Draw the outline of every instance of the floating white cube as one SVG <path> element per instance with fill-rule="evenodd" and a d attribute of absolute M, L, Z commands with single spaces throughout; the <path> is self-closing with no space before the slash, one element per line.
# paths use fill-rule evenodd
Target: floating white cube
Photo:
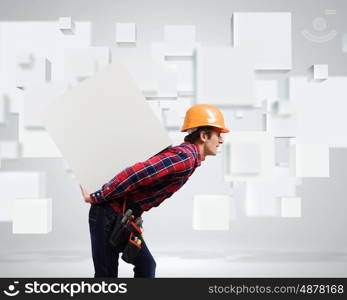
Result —
<path fill-rule="evenodd" d="M 12 234 L 46 234 L 52 231 L 52 198 L 41 198 L 35 199 L 29 198 L 25 198 L 19 199 L 19 198 L 14 201 L 13 216 L 13 221 Z"/>
<path fill-rule="evenodd" d="M 17 54 L 17 62 L 19 65 L 28 67 L 29 66 L 33 63 L 33 57 L 31 53 L 30 52 L 22 51 Z"/>
<path fill-rule="evenodd" d="M 12 211 L 13 205 L 13 201 L 17 198 L 35 198 L 44 197 L 46 188 L 45 174 L 40 172 L 33 172 L 11 171 L 4 171 L 0 173 L 0 188 L 1 192 L 0 203 L 0 221 L 11 221 L 13 215 Z"/>
<path fill-rule="evenodd" d="M 301 198 L 297 197 L 282 197 L 280 198 L 281 202 L 281 217 L 296 218 L 302 217 L 302 207 Z"/>
<path fill-rule="evenodd" d="M 259 173 L 261 169 L 261 149 L 259 144 L 253 143 L 234 143 L 231 147 L 231 175 L 254 175 Z"/>
<path fill-rule="evenodd" d="M 64 30 L 72 30 L 73 28 L 73 22 L 71 17 L 60 17 L 59 20 L 59 29 Z"/>
<path fill-rule="evenodd" d="M 330 175 L 330 166 L 329 149 L 329 145 L 319 144 L 295 144 L 297 145 L 292 145 L 290 158 L 290 162 L 291 172 L 293 176 L 300 177 L 314 177 L 312 178 L 329 177 Z"/>
<path fill-rule="evenodd" d="M 294 77 L 290 79 L 290 100 L 296 107 L 297 125 L 296 142 L 299 144 L 327 144 L 333 147 L 347 147 L 347 133 L 346 135 L 347 121 L 346 115 L 347 107 L 347 77 L 329 77 L 329 80 L 325 80 L 319 83 L 307 80 L 307 77 Z"/>
<path fill-rule="evenodd" d="M 265 180 L 247 180 L 246 184 L 245 199 L 245 203 L 246 215 L 254 217 L 267 216 L 280 216 L 280 206 L 277 198 L 282 196 L 291 197 L 296 196 L 296 179 L 291 177 L 290 176 L 289 168 L 282 168 L 276 167 L 274 170 L 273 176 Z"/>
<path fill-rule="evenodd" d="M 328 65 L 326 64 L 314 64 L 312 68 L 313 68 L 313 79 L 316 80 L 324 80 L 328 79 Z"/>
<path fill-rule="evenodd" d="M 172 143 L 167 133 L 144 99 L 140 90 L 135 84 L 124 66 L 119 63 L 113 63 L 68 91 L 52 103 L 44 115 L 46 127 L 55 142 L 81 184 L 90 192 L 94 192 L 111 179 L 119 172 L 137 162 L 146 160 Z M 133 147 L 134 139 L 142 147 Z"/>
<path fill-rule="evenodd" d="M 136 24 L 134 23 L 116 23 L 116 42 L 119 43 L 136 43 Z"/>
<path fill-rule="evenodd" d="M 197 103 L 207 103 L 217 105 L 255 105 L 255 84 L 254 61 L 254 54 L 246 48 L 240 47 L 233 48 L 227 47 L 212 48 L 197 48 L 196 68 L 197 90 Z"/>
<path fill-rule="evenodd" d="M 229 196 L 223 195 L 194 195 L 193 214 L 193 230 L 229 230 L 230 210 L 230 206 L 229 204 L 230 200 Z"/>
<path fill-rule="evenodd" d="M 292 67 L 292 62 L 291 25 L 291 12 L 238 12 L 233 14 L 233 46 L 250 46 L 255 50 L 256 56 L 256 69 L 267 70 L 290 70 Z"/>
<path fill-rule="evenodd" d="M 242 181 L 250 179 L 264 179 L 269 178 L 273 175 L 274 159 L 274 138 L 270 133 L 264 132 L 248 131 L 250 132 L 242 131 L 235 131 L 230 135 L 225 135 L 225 151 L 224 155 L 225 163 L 225 180 L 228 181 Z"/>

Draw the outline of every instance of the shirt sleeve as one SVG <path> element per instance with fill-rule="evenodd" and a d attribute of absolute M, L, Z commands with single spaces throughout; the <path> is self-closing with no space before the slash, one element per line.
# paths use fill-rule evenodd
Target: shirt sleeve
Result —
<path fill-rule="evenodd" d="M 101 189 L 90 195 L 92 203 L 101 203 L 106 201 L 115 200 L 124 197 L 126 193 L 130 192 L 140 187 L 150 186 L 150 185 L 167 176 L 171 176 L 173 178 L 182 178 L 188 175 L 194 167 L 195 160 L 194 157 L 184 152 L 172 153 L 169 152 L 151 157 L 151 158 L 143 162 L 139 162 L 128 168 L 127 168 L 114 177 L 111 181 L 104 185 Z"/>

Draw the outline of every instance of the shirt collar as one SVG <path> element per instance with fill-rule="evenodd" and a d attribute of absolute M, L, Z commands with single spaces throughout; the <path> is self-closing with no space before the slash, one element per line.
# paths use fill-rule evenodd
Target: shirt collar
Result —
<path fill-rule="evenodd" d="M 199 148 L 197 145 L 187 142 L 184 142 L 180 145 L 184 145 L 187 146 L 196 158 L 197 158 L 196 163 L 196 167 L 200 166 L 201 164 L 201 156 Z"/>

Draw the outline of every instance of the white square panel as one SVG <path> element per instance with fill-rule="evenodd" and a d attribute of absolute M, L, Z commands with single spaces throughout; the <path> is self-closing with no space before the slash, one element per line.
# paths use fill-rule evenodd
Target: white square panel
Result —
<path fill-rule="evenodd" d="M 233 40 L 234 46 L 250 46 L 255 50 L 256 56 L 256 69 L 267 70 L 289 70 L 292 68 L 291 21 L 291 12 L 238 12 L 233 14 Z"/>
<path fill-rule="evenodd" d="M 273 176 L 265 180 L 247 180 L 246 185 L 245 200 L 246 215 L 252 217 L 275 216 L 280 216 L 280 206 L 278 202 L 278 197 L 284 196 L 288 197 L 292 197 L 296 195 L 296 179 L 291 177 L 290 176 L 289 168 L 282 168 L 276 167 L 274 169 Z"/>
<path fill-rule="evenodd" d="M 72 30 L 73 26 L 72 18 L 70 17 L 60 17 L 59 20 L 59 29 L 64 30 Z"/>
<path fill-rule="evenodd" d="M 301 198 L 297 197 L 282 197 L 281 199 L 280 197 L 281 203 L 281 216 L 284 217 L 295 218 L 302 217 L 302 209 Z"/>
<path fill-rule="evenodd" d="M 258 132 L 254 131 L 250 132 L 242 131 L 237 132 L 235 131 L 229 135 L 225 135 L 225 140 L 224 144 L 225 149 L 224 153 L 225 165 L 225 181 L 243 181 L 249 179 L 262 179 L 271 178 L 274 166 L 274 139 L 272 135 L 266 132 Z M 249 174 L 243 173 L 233 173 L 233 162 L 235 162 L 238 170 L 249 171 Z M 242 148 L 245 148 L 245 152 L 242 152 Z M 240 162 L 236 161 L 240 158 Z M 234 152 L 233 148 L 237 150 Z"/>
<path fill-rule="evenodd" d="M 290 100 L 295 106 L 297 118 L 297 129 L 296 142 L 299 144 L 327 144 L 333 147 L 347 147 L 347 133 L 346 135 L 347 121 L 346 115 L 347 107 L 347 77 L 329 77 L 329 79 L 320 82 L 308 81 L 306 77 L 295 77 L 290 79 Z"/>
<path fill-rule="evenodd" d="M 110 180 L 120 171 L 139 161 L 143 161 L 170 145 L 171 141 L 167 133 L 144 99 L 140 89 L 135 85 L 125 67 L 118 63 L 113 63 L 68 91 L 60 98 L 53 102 L 45 114 L 45 121 L 46 127 L 79 181 L 88 191 L 93 192 Z M 134 141 L 142 147 L 134 147 Z"/>
<path fill-rule="evenodd" d="M 230 208 L 229 204 L 230 200 L 229 196 L 223 195 L 194 195 L 193 212 L 193 230 L 229 230 Z"/>
<path fill-rule="evenodd" d="M 245 143 L 234 143 L 231 147 L 231 175 L 254 175 L 259 173 L 261 169 L 261 150 L 259 144 Z"/>
<path fill-rule="evenodd" d="M 44 196 L 46 188 L 45 174 L 38 172 L 27 172 L 8 171 L 4 172 L 0 172 L 0 188 L 1 192 L 0 201 L 0 221 L 12 221 L 12 215 L 13 201 L 17 198 L 36 198 Z"/>
<path fill-rule="evenodd" d="M 13 221 L 12 234 L 46 234 L 52 231 L 52 199 L 48 198 L 41 198 L 37 199 L 27 198 L 22 199 L 17 199 L 14 201 L 13 216 Z"/>
<path fill-rule="evenodd" d="M 255 85 L 254 62 L 254 54 L 248 49 L 241 47 L 232 48 L 230 47 L 213 47 L 209 48 L 197 48 L 196 68 L 197 88 L 197 103 L 206 103 L 218 105 L 255 105 Z"/>
<path fill-rule="evenodd" d="M 330 177 L 330 166 L 329 147 L 328 145 L 310 144 L 297 144 L 292 146 L 291 151 L 291 159 L 290 163 L 292 175 L 298 177 Z"/>
<path fill-rule="evenodd" d="M 136 24 L 132 23 L 116 23 L 116 42 L 119 43 L 136 43 Z"/>

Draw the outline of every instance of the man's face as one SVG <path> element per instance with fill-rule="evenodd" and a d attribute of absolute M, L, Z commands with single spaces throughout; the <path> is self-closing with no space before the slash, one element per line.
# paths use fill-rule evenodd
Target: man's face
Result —
<path fill-rule="evenodd" d="M 215 129 L 217 130 L 213 130 L 212 134 L 210 139 L 207 138 L 207 134 L 206 137 L 206 139 L 204 144 L 205 156 L 210 155 L 216 155 L 217 153 L 218 147 L 223 143 L 223 139 L 222 134 L 219 130 Z"/>

